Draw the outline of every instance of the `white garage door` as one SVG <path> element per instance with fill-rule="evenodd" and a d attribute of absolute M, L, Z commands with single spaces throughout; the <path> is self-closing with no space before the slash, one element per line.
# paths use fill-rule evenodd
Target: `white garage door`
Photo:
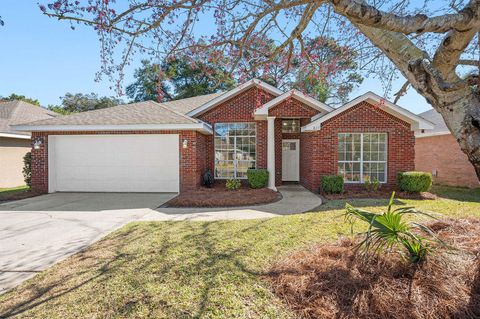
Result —
<path fill-rule="evenodd" d="M 144 135 L 87 135 L 49 136 L 49 191 L 108 192 L 179 192 L 179 136 L 175 134 L 155 135 L 146 134 Z"/>

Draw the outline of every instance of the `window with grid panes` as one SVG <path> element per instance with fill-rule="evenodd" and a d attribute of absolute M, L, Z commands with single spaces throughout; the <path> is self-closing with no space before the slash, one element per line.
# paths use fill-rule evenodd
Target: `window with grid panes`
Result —
<path fill-rule="evenodd" d="M 341 175 L 346 183 L 364 183 L 368 178 L 372 181 L 374 178 L 380 182 L 385 183 L 387 180 L 387 133 L 340 133 L 338 136 L 338 174 Z"/>
<path fill-rule="evenodd" d="M 242 179 L 246 178 L 246 173 L 249 168 L 256 168 L 256 123 L 216 123 L 214 126 L 215 139 L 214 137 L 215 157 L 215 177 L 221 179 L 237 178 Z"/>

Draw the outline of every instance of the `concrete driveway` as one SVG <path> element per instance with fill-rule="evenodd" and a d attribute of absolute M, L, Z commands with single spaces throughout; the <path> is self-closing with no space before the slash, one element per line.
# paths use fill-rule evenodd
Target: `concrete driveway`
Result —
<path fill-rule="evenodd" d="M 128 222 L 136 220 L 152 212 L 156 208 L 175 196 L 175 194 L 111 193 L 55 193 L 18 201 L 0 204 L 0 294 L 58 261 L 88 246 L 103 236 Z"/>

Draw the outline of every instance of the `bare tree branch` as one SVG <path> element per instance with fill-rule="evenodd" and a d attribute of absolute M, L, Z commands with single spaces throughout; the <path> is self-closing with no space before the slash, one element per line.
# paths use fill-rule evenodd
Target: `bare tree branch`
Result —
<path fill-rule="evenodd" d="M 410 86 L 410 82 L 408 81 L 406 81 L 402 86 L 398 92 L 394 94 L 395 98 L 394 100 L 394 104 L 396 104 L 399 100 L 401 97 L 405 95 L 407 91 L 409 86 Z"/>
<path fill-rule="evenodd" d="M 331 0 L 336 12 L 348 18 L 355 23 L 378 28 L 389 31 L 398 32 L 406 34 L 431 32 L 438 33 L 444 33 L 452 30 L 465 31 L 474 28 L 480 27 L 479 14 L 479 1 L 473 0 L 463 9 L 456 14 L 448 14 L 435 17 L 429 17 L 423 14 L 419 14 L 412 16 L 400 16 L 390 13 L 384 12 L 374 7 L 369 5 L 364 0 Z"/>

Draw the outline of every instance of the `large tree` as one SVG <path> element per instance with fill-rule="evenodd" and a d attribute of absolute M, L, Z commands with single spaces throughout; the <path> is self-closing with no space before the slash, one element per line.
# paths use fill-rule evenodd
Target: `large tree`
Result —
<path fill-rule="evenodd" d="M 134 73 L 134 77 L 135 81 L 126 87 L 126 95 L 135 102 L 153 100 L 159 102 L 173 99 L 164 83 L 162 76 L 163 73 L 159 64 L 152 63 L 148 60 L 141 60 L 141 67 L 137 68 Z"/>
<path fill-rule="evenodd" d="M 253 38 L 248 47 L 237 47 L 237 54 L 228 54 L 223 56 L 222 64 L 234 66 L 232 72 L 240 82 L 253 78 L 258 78 L 278 88 L 287 90 L 295 88 L 314 97 L 320 101 L 335 104 L 345 103 L 348 99 L 348 95 L 363 81 L 363 77 L 358 73 L 358 65 L 355 60 L 357 53 L 350 47 L 341 45 L 334 39 L 322 36 L 304 39 L 305 45 L 305 52 L 295 50 L 288 54 L 275 55 L 278 46 L 272 38 Z M 265 56 L 273 56 L 266 61 Z"/>
<path fill-rule="evenodd" d="M 295 51 L 299 52 L 306 61 L 311 60 L 304 40 L 310 35 L 327 36 L 360 52 L 358 62 L 363 70 L 381 77 L 388 88 L 394 75 L 390 72 L 393 67 L 407 79 L 408 85 L 404 85 L 397 96 L 401 96 L 409 85 L 424 97 L 442 116 L 463 151 L 469 157 L 480 179 L 480 126 L 479 63 L 480 0 L 411 1 L 375 0 L 252 0 L 151 0 L 147 1 L 131 0 L 128 7 L 107 0 L 58 0 L 46 6 L 40 5 L 40 9 L 49 16 L 91 26 L 98 32 L 102 45 L 103 71 L 108 73 L 114 71 L 121 75 L 123 68 L 136 51 L 157 54 L 171 55 L 191 47 L 195 42 L 195 37 L 202 36 L 206 43 L 198 48 L 217 47 L 240 59 L 244 51 L 251 47 L 252 40 L 274 35 L 277 43 L 275 50 L 254 63 L 261 64 L 281 56 L 289 61 Z M 215 34 L 198 34 L 199 21 L 212 21 L 213 15 L 216 26 Z M 117 47 L 123 51 L 121 61 L 115 61 Z M 118 67 L 108 66 L 111 62 Z"/>
<path fill-rule="evenodd" d="M 38 99 L 29 98 L 23 95 L 20 95 L 13 93 L 12 94 L 6 97 L 1 97 L 0 95 L 0 101 L 11 101 L 18 100 L 22 101 L 35 105 L 40 106 L 40 103 Z"/>
<path fill-rule="evenodd" d="M 60 97 L 61 101 L 61 105 L 57 106 L 51 104 L 48 108 L 51 110 L 64 115 L 68 114 L 88 111 L 110 107 L 118 105 L 123 103 L 122 99 L 118 99 L 113 97 L 99 97 L 98 94 L 94 93 L 87 94 L 79 93 L 74 94 L 70 93 L 66 93 L 63 97 Z"/>
<path fill-rule="evenodd" d="M 361 83 L 363 79 L 357 71 L 357 64 L 355 60 L 356 53 L 348 48 L 340 46 L 334 40 L 323 37 L 318 37 L 307 41 L 308 51 L 314 63 L 310 63 L 300 56 L 296 56 L 289 64 L 284 57 L 279 56 L 266 63 L 256 64 L 257 60 L 274 51 L 276 46 L 273 40 L 257 40 L 252 47 L 244 51 L 240 59 L 235 64 L 236 56 L 227 55 L 222 51 L 211 48 L 202 50 L 189 49 L 173 57 L 168 57 L 160 64 L 152 63 L 148 60 L 142 60 L 142 66 L 134 71 L 135 81 L 126 87 L 126 94 L 134 101 L 154 100 L 165 101 L 229 90 L 237 83 L 241 83 L 253 78 L 259 78 L 272 85 L 285 90 L 296 88 L 324 102 L 334 103 L 341 103 L 346 101 L 350 92 Z M 225 67 L 229 65 L 235 65 L 233 72 L 227 72 Z"/>
<path fill-rule="evenodd" d="M 134 75 L 135 81 L 126 87 L 126 95 L 135 101 L 155 100 L 159 102 L 185 98 L 228 90 L 234 86 L 235 82 L 230 74 L 223 68 L 219 65 L 208 61 L 199 56 L 188 56 L 184 54 L 176 57 L 168 57 L 160 64 L 156 64 L 146 60 L 142 60 L 142 66 L 135 71 Z"/>

